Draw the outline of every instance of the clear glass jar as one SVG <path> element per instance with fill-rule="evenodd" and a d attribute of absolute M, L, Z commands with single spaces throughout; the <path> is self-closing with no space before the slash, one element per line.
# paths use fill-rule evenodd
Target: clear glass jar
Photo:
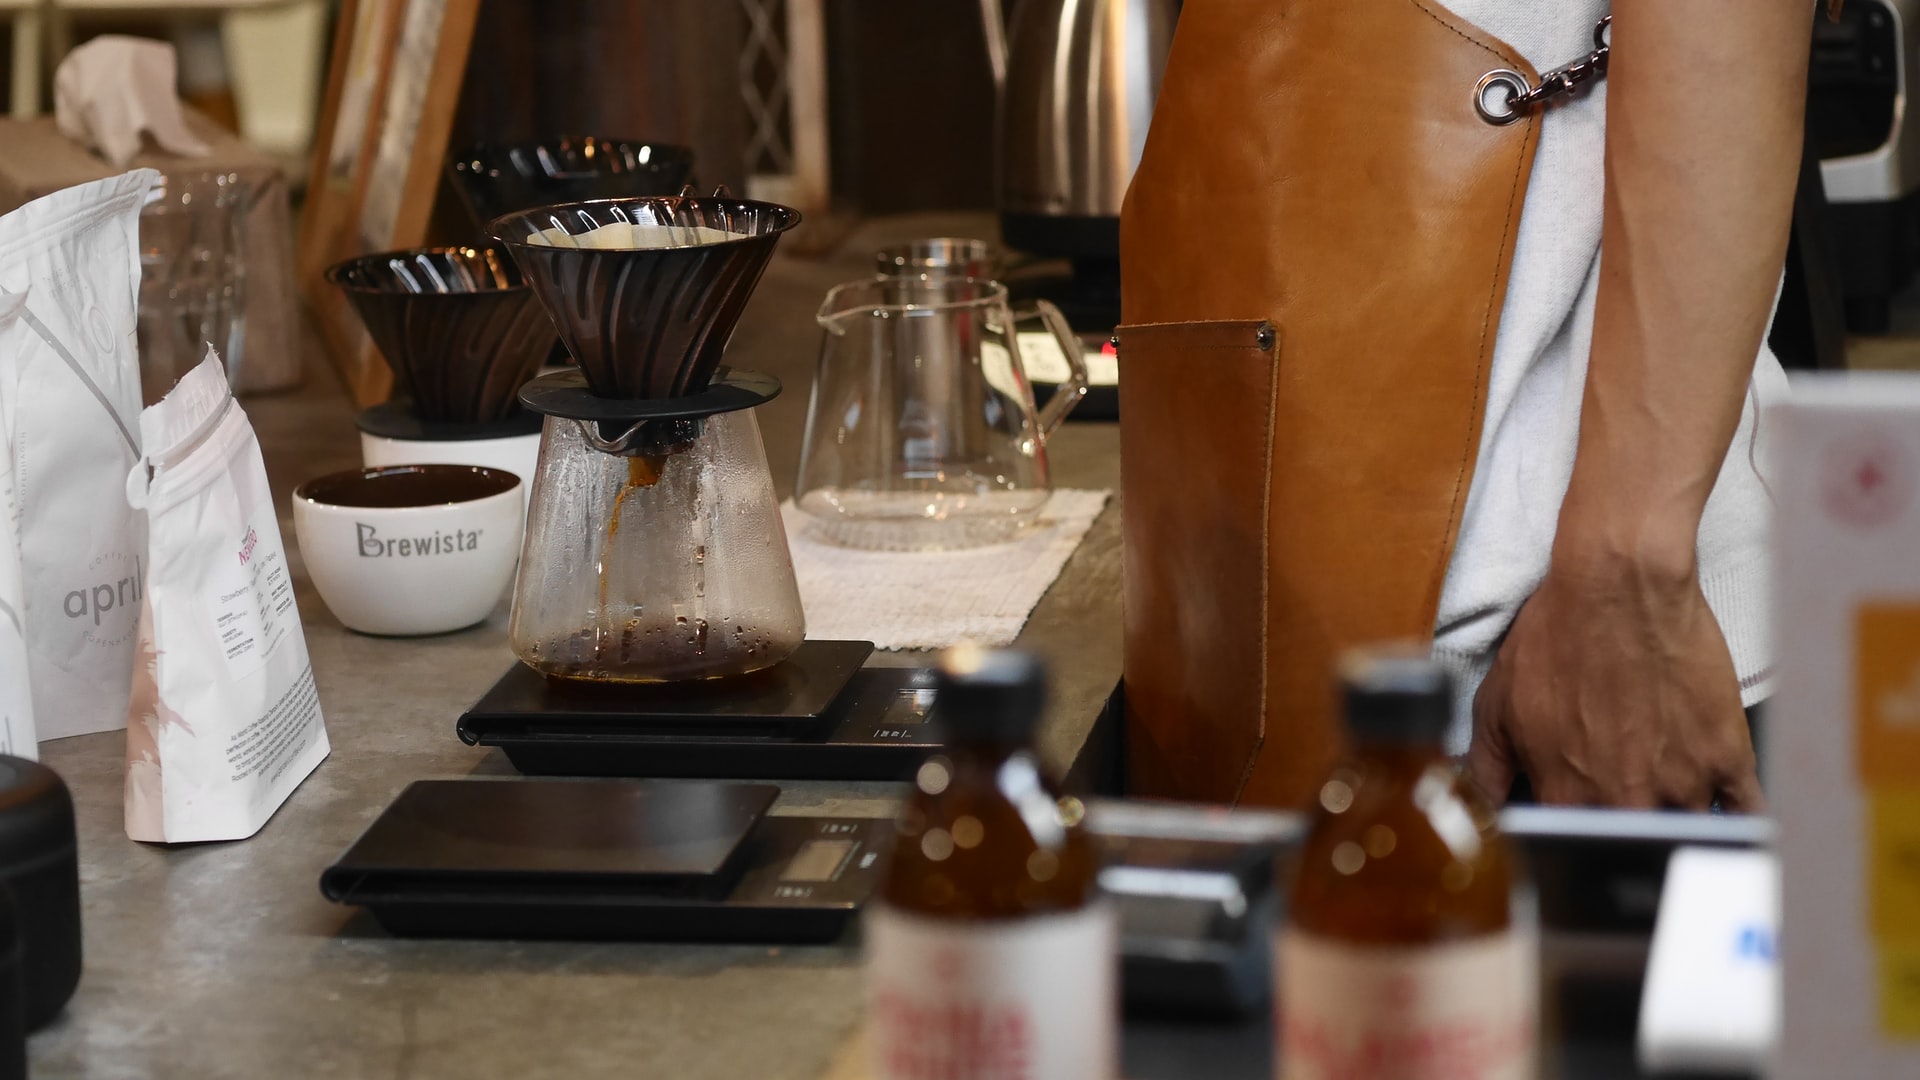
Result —
<path fill-rule="evenodd" d="M 961 548 L 1010 541 L 1035 522 L 1051 491 L 1046 442 L 1087 389 L 1086 371 L 1080 344 L 1058 310 L 1043 302 L 1022 319 L 1040 319 L 1066 359 L 1071 376 L 1044 408 L 1036 407 L 1020 350 L 1016 321 L 1001 283 L 973 278 L 923 275 L 848 282 L 830 290 L 816 317 L 824 331 L 795 488 L 795 501 L 822 538 L 849 547 L 906 550 Z"/>
<path fill-rule="evenodd" d="M 593 448 L 580 420 L 546 417 L 511 618 L 510 643 L 521 660 L 549 677 L 600 682 L 643 683 L 724 678 L 770 667 L 789 656 L 805 638 L 800 599 L 760 432 L 751 408 L 680 422 L 686 439 L 662 453 L 622 455 Z"/>

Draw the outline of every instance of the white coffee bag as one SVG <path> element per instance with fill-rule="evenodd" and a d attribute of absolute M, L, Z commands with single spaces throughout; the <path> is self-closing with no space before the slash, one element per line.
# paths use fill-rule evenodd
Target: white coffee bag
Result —
<path fill-rule="evenodd" d="M 10 523 L 17 546 L 22 593 L 19 611 L 28 656 L 28 679 L 38 736 L 45 739 L 117 728 L 124 722 L 141 595 L 145 541 L 142 518 L 120 494 L 127 470 L 140 456 L 136 425 L 141 401 L 135 335 L 139 268 L 137 218 L 157 173 L 143 170 L 53 193 L 0 217 L 0 290 L 20 297 L 15 319 L 0 327 L 0 419 L 13 492 Z"/>
<path fill-rule="evenodd" d="M 37 739 L 35 733 L 24 622 L 25 590 L 19 558 L 11 454 L 0 453 L 0 752 L 37 760 Z M 0 292 L 0 335 L 13 322 L 24 305 L 25 294 Z M 0 411 L 0 449 L 11 445 L 6 418 Z"/>
<path fill-rule="evenodd" d="M 146 456 L 127 478 L 127 500 L 147 511 L 149 540 L 146 592 L 128 721 L 125 825 L 132 840 L 172 842 L 238 839 L 254 834 L 330 751 L 259 442 L 227 384 L 221 360 L 209 349 L 206 359 L 139 419 Z"/>

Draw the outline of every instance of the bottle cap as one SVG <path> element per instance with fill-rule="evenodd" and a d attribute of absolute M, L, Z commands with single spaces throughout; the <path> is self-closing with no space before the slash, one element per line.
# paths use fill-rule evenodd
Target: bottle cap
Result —
<path fill-rule="evenodd" d="M 1045 703 L 1045 669 L 1039 660 L 1030 654 L 1014 650 L 989 650 L 971 646 L 959 646 L 942 651 L 936 664 L 936 716 L 950 738 L 957 740 L 984 740 L 1025 743 L 1030 740 Z"/>
<path fill-rule="evenodd" d="M 1412 645 L 1395 645 L 1356 649 L 1344 654 L 1339 665 L 1348 730 L 1362 740 L 1408 743 L 1437 743 L 1443 740 L 1452 721 L 1453 699 L 1452 681 L 1445 669 L 1432 660 L 1426 648 Z"/>

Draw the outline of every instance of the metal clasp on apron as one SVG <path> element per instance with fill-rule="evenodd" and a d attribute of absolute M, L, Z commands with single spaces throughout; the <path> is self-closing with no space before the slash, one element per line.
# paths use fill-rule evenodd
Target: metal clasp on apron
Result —
<path fill-rule="evenodd" d="M 1554 98 L 1570 94 L 1584 83 L 1604 77 L 1607 71 L 1610 49 L 1609 40 L 1612 15 L 1607 15 L 1597 23 L 1593 33 L 1594 51 L 1585 57 L 1544 75 L 1537 86 L 1530 85 L 1522 73 L 1509 69 L 1498 69 L 1485 73 L 1476 83 L 1473 93 L 1473 105 L 1480 118 L 1489 124 L 1505 125 L 1520 119 L 1526 111 Z"/>

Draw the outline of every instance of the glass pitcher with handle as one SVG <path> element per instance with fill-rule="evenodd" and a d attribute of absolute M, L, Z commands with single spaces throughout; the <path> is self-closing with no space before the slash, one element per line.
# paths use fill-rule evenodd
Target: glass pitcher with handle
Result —
<path fill-rule="evenodd" d="M 987 279 L 920 275 L 855 281 L 831 289 L 816 316 L 825 333 L 813 385 L 795 492 L 796 505 L 811 519 L 810 531 L 843 546 L 899 550 L 960 548 L 1009 541 L 1034 524 L 1050 492 L 1047 440 L 1087 390 L 1087 375 L 1081 346 L 1058 309 L 1043 301 L 1017 321 L 1040 320 L 1067 357 L 1070 376 L 1043 408 L 1037 408 L 1021 357 L 1016 322 L 1003 285 Z"/>

